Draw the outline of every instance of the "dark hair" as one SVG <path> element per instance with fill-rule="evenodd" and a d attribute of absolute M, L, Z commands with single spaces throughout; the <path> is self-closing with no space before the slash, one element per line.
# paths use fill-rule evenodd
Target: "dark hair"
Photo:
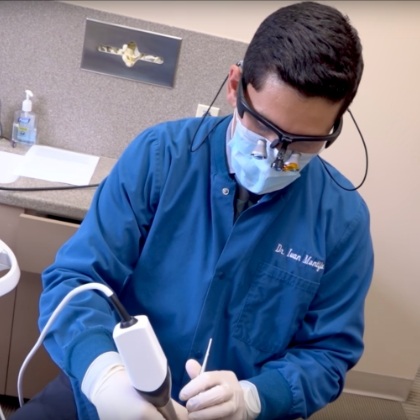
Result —
<path fill-rule="evenodd" d="M 344 100 L 340 115 L 344 113 L 356 95 L 363 71 L 362 46 L 356 29 L 352 27 L 348 18 L 332 7 L 313 2 L 306 1 L 281 8 L 267 17 L 260 25 L 253 37 L 248 47 L 244 58 L 243 69 L 243 76 L 245 84 L 251 83 L 257 91 L 261 89 L 268 76 L 273 74 L 305 96 L 310 97 L 322 97 L 334 102 Z"/>

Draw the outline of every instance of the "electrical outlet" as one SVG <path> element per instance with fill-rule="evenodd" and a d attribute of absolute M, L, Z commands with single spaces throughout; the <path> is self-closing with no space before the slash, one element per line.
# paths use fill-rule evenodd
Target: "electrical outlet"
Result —
<path fill-rule="evenodd" d="M 196 117 L 201 117 L 205 114 L 209 107 L 208 105 L 199 104 L 197 108 L 196 115 Z M 218 116 L 219 114 L 220 108 L 214 106 L 210 108 L 209 114 L 212 116 Z"/>

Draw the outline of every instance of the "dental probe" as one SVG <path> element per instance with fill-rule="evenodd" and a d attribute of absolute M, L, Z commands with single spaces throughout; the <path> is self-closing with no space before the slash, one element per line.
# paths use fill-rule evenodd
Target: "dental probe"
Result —
<path fill-rule="evenodd" d="M 210 338 L 207 348 L 204 358 L 201 368 L 200 373 L 201 375 L 206 369 L 207 363 L 209 356 L 212 343 L 212 338 Z"/>

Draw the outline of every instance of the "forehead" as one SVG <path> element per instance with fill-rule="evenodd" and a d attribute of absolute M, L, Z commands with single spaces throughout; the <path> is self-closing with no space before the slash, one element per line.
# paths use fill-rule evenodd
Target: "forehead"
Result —
<path fill-rule="evenodd" d="M 324 98 L 318 97 L 306 97 L 274 76 L 269 76 L 266 80 L 263 86 L 258 92 L 252 85 L 248 84 L 246 88 L 246 95 L 253 108 L 267 119 L 287 132 L 304 135 L 324 135 L 328 133 L 333 125 L 341 108 L 341 102 L 334 103 Z"/>

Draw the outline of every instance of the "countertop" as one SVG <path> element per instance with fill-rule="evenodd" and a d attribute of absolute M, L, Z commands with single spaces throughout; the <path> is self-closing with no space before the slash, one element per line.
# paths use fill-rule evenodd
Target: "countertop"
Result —
<path fill-rule="evenodd" d="M 19 177 L 15 182 L 6 184 L 0 184 L 0 204 L 9 205 L 44 214 L 57 216 L 70 219 L 81 221 L 84 217 L 91 203 L 96 187 L 74 189 L 43 191 L 8 191 L 1 188 L 44 188 L 59 186 L 65 186 L 68 184 L 57 183 L 31 178 L 23 177 Z M 98 184 L 106 177 L 117 160 L 105 157 L 100 157 L 99 161 L 91 180 L 90 184 Z M 0 151 L 22 154 L 26 153 L 26 149 L 20 147 L 12 148 L 9 140 L 0 137 Z"/>

